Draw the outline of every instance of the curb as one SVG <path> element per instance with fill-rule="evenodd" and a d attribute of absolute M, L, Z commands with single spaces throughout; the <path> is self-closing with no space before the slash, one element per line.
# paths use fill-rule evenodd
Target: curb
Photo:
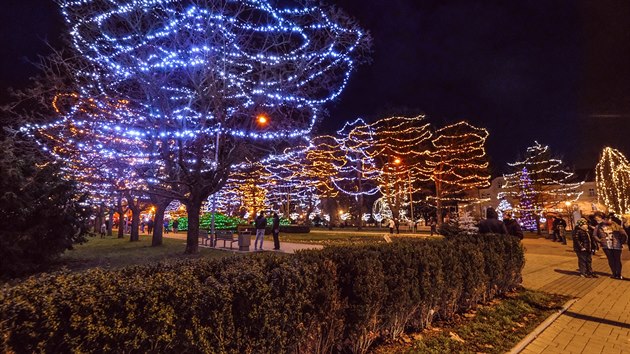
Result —
<path fill-rule="evenodd" d="M 573 299 L 566 302 L 562 308 L 555 313 L 551 315 L 542 323 L 538 326 L 529 334 L 508 352 L 508 354 L 517 354 L 524 350 L 528 345 L 532 342 L 546 329 L 561 315 L 569 309 L 579 299 Z"/>

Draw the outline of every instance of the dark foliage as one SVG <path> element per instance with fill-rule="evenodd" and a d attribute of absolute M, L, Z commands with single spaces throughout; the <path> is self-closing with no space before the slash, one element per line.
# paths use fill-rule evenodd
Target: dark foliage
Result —
<path fill-rule="evenodd" d="M 59 167 L 42 155 L 34 144 L 10 135 L 5 131 L 0 136 L 0 210 L 0 278 L 8 278 L 22 275 L 43 269 L 56 257 L 75 243 L 83 242 L 86 231 L 84 224 L 89 211 L 81 205 L 81 199 L 75 192 L 73 183 L 62 179 L 59 173 Z"/>
<path fill-rule="evenodd" d="M 6 286 L 0 290 L 0 352 L 191 352 L 222 353 L 319 353 L 342 352 L 365 353 L 375 341 L 387 338 L 396 339 L 405 331 L 423 329 L 437 316 L 446 319 L 516 287 L 524 264 L 523 249 L 516 238 L 487 235 L 457 237 L 450 240 L 399 240 L 392 244 L 334 247 L 287 256 L 272 253 L 212 260 L 195 260 L 126 268 L 118 271 L 93 270 L 83 273 L 62 274 L 31 278 L 15 286 Z"/>

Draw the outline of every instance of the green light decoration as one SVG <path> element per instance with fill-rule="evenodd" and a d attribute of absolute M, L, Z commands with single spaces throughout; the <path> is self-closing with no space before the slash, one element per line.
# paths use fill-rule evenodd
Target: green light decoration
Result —
<path fill-rule="evenodd" d="M 222 230 L 237 229 L 238 225 L 245 225 L 250 224 L 245 220 L 238 217 L 232 217 L 217 213 L 215 219 L 215 229 Z M 200 229 L 204 230 L 208 230 L 210 229 L 212 213 L 203 213 L 200 219 Z M 180 217 L 178 220 L 178 231 L 186 231 L 188 228 L 188 217 Z M 290 225 L 290 220 L 285 218 L 280 218 L 280 225 Z M 273 218 L 267 218 L 267 225 L 271 226 L 273 222 Z M 172 229 L 172 221 L 170 221 L 169 225 Z"/>

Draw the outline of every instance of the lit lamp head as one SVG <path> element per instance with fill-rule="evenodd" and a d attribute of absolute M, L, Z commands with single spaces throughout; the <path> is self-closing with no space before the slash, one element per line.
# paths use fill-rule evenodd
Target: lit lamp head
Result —
<path fill-rule="evenodd" d="M 393 163 L 397 165 L 401 164 L 402 160 L 399 158 L 395 158 L 393 162 Z"/>
<path fill-rule="evenodd" d="M 264 114 L 260 114 L 256 117 L 256 121 L 258 125 L 263 126 L 268 124 L 269 120 L 269 118 Z"/>

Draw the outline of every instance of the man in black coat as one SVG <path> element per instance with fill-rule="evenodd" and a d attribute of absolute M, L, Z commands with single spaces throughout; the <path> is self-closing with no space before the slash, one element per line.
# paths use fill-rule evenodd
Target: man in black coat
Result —
<path fill-rule="evenodd" d="M 479 223 L 479 232 L 482 234 L 490 233 L 499 234 L 507 234 L 507 230 L 504 223 L 498 219 L 498 215 L 493 208 L 488 208 L 486 212 L 487 218 Z"/>
<path fill-rule="evenodd" d="M 507 232 L 507 234 L 517 237 L 522 240 L 523 238 L 523 233 L 521 228 L 518 222 L 512 218 L 512 213 L 510 212 L 505 212 L 503 222 L 506 228 Z"/>

